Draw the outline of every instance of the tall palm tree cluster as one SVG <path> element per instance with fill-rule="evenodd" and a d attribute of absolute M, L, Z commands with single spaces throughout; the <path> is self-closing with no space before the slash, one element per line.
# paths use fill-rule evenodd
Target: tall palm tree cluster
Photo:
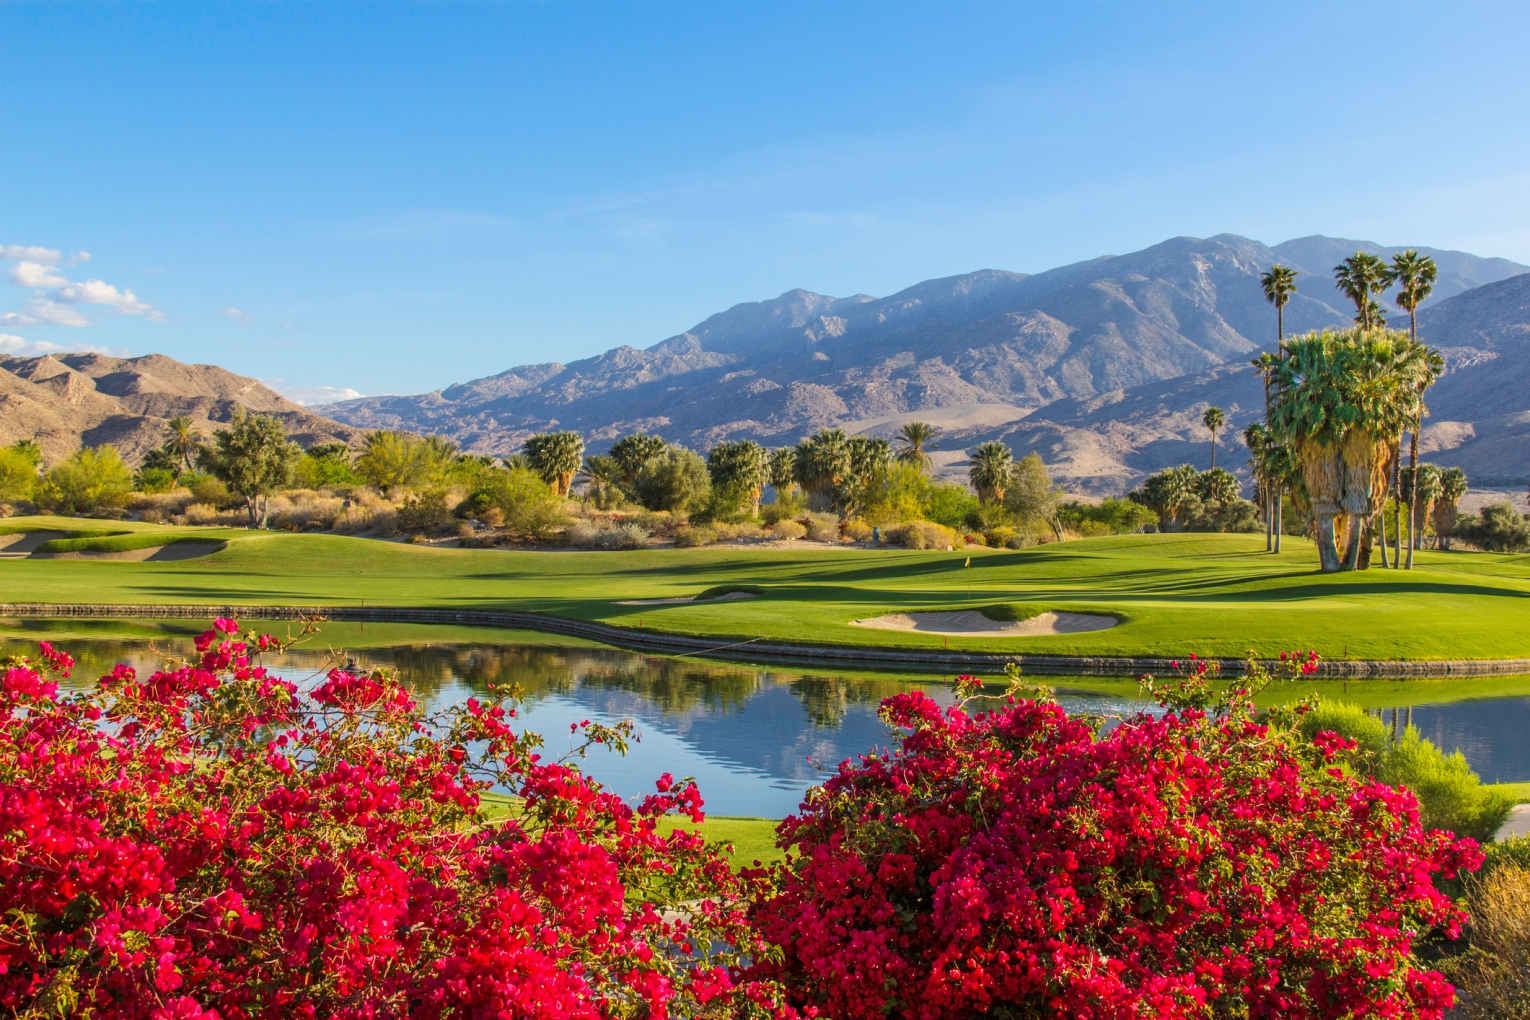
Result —
<path fill-rule="evenodd" d="M 1418 430 L 1427 411 L 1422 397 L 1444 368 L 1441 355 L 1418 341 L 1416 311 L 1432 290 L 1437 273 L 1433 261 L 1411 250 L 1396 255 L 1390 265 L 1374 254 L 1358 252 L 1334 268 L 1335 281 L 1356 306 L 1355 327 L 1344 331 L 1325 330 L 1286 340 L 1283 329 L 1283 309 L 1296 290 L 1294 269 L 1276 265 L 1261 278 L 1266 298 L 1277 308 L 1278 348 L 1253 362 L 1265 377 L 1266 421 L 1244 431 L 1266 519 L 1267 546 L 1278 552 L 1284 493 L 1310 514 L 1323 572 L 1361 569 L 1369 565 L 1369 539 L 1374 525 L 1380 529 L 1383 567 L 1402 564 L 1400 506 L 1409 505 L 1407 568 L 1411 568 L 1420 527 L 1419 485 L 1401 486 L 1401 435 L 1411 433 L 1408 478 L 1417 474 Z M 1379 298 L 1396 283 L 1395 303 L 1410 313 L 1410 331 L 1387 330 Z M 1380 517 L 1390 494 L 1397 499 L 1393 524 L 1394 558 L 1389 564 L 1386 554 L 1386 521 Z"/>

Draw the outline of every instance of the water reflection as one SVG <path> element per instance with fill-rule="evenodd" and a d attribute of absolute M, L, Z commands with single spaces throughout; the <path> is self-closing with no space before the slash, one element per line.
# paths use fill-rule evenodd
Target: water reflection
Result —
<path fill-rule="evenodd" d="M 602 646 L 567 644 L 523 633 L 493 635 L 493 640 L 434 641 L 429 627 L 393 628 L 382 634 L 331 624 L 318 642 L 266 661 L 295 682 L 333 664 L 330 646 L 346 648 L 361 664 L 396 668 L 424 703 L 441 706 L 513 684 L 525 693 L 524 725 L 545 735 L 550 755 L 567 751 L 569 726 L 587 718 L 609 723 L 631 718 L 642 738 L 625 759 L 600 752 L 584 766 L 625 797 L 642 797 L 661 772 L 696 776 L 711 811 L 722 814 L 781 817 L 795 810 L 805 789 L 821 780 L 821 769 L 889 742 L 889 734 L 876 715 L 882 698 L 920 688 L 944 706 L 952 702 L 949 685 L 898 678 L 814 672 L 801 673 L 645 655 Z M 1413 723 L 1445 749 L 1461 748 L 1488 781 L 1530 780 L 1530 699 L 1514 698 L 1414 707 Z M 159 666 L 154 647 L 185 653 L 194 625 L 144 624 L 137 632 L 113 637 L 72 628 L 61 641 L 80 661 L 75 679 L 96 677 L 120 660 L 149 671 Z M 1132 697 L 1074 692 L 1058 696 L 1068 710 L 1120 715 L 1148 706 Z M 14 626 L 0 629 L 0 656 L 33 649 L 43 621 L 34 621 L 24 637 Z"/>

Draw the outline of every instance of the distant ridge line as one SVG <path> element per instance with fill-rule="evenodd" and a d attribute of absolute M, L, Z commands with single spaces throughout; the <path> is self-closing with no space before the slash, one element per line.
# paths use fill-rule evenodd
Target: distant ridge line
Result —
<path fill-rule="evenodd" d="M 544 614 L 505 610 L 459 610 L 410 607 L 62 604 L 0 604 L 0 618 L 86 618 L 202 619 L 221 616 L 261 620 L 294 620 L 316 617 L 341 622 L 448 624 L 534 630 L 588 639 L 631 650 L 671 654 L 706 653 L 708 657 L 744 662 L 869 668 L 884 671 L 916 670 L 998 672 L 1013 662 L 1030 674 L 1056 676 L 1129 676 L 1173 674 L 1175 659 L 1136 657 L 1080 657 L 795 644 L 741 639 L 738 645 L 718 647 L 716 638 L 701 638 L 632 629 Z M 1530 674 L 1530 658 L 1491 660 L 1321 660 L 1316 676 L 1327 678 L 1479 677 Z M 1223 672 L 1235 676 L 1246 670 L 1244 659 L 1205 659 L 1220 665 Z"/>

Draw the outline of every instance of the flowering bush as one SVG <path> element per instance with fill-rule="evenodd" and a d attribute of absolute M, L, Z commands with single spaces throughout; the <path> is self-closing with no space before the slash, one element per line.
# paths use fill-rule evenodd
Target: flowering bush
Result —
<path fill-rule="evenodd" d="M 700 819 L 701 800 L 693 783 L 661 778 L 657 792 L 633 811 L 569 763 L 542 761 L 535 736 L 512 732 L 513 705 L 496 699 L 426 718 L 393 677 L 334 669 L 314 689 L 302 690 L 256 664 L 260 652 L 283 645 L 221 619 L 196 642 L 198 656 L 142 678 L 123 665 L 80 694 L 60 696 L 56 681 L 73 663 L 45 642 L 37 659 L 10 662 L 0 691 L 0 1005 L 13 1015 L 114 1018 L 369 1017 L 736 1017 L 773 1012 L 768 988 L 738 981 L 740 960 L 769 958 L 745 925 L 741 880 L 697 836 L 681 831 L 662 837 L 657 819 L 674 810 Z M 498 824 L 487 820 L 479 794 L 493 783 L 522 798 Z M 624 730 L 586 726 L 584 744 L 624 742 Z"/>
<path fill-rule="evenodd" d="M 1464 917 L 1431 880 L 1481 863 L 1475 843 L 1421 828 L 1412 794 L 1350 776 L 1339 766 L 1354 744 L 1329 731 L 1304 742 L 1292 731 L 1299 709 L 1255 716 L 1245 688 L 1214 698 L 1205 663 L 1191 661 L 1185 683 L 1159 692 L 1167 714 L 1130 717 L 1101 735 L 1101 720 L 1069 716 L 1048 700 L 1011 700 L 987 715 L 946 710 L 918 692 L 887 699 L 883 717 L 906 734 L 892 753 L 847 761 L 780 830 L 790 855 L 778 872 L 779 889 L 755 903 L 751 917 L 781 956 L 755 965 L 752 977 L 782 981 L 792 1002 L 835 1018 L 1080 1017 L 1440 1017 L 1453 1000 L 1450 985 L 1411 956 L 1414 938 L 1434 928 L 1454 938 Z M 1281 669 L 1292 677 L 1316 667 L 1312 655 L 1290 655 Z M 958 695 L 974 695 L 977 685 L 964 677 Z M 1270 678 L 1251 662 L 1253 686 Z"/>

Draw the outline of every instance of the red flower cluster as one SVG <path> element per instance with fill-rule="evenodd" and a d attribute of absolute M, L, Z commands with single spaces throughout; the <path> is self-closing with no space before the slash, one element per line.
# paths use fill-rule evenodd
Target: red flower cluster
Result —
<path fill-rule="evenodd" d="M 61 698 L 49 676 L 73 662 L 46 644 L 38 661 L 16 660 L 5 670 L 0 705 L 0 1006 L 12 1014 L 132 1018 L 355 1017 L 734 1017 L 777 1013 L 770 987 L 741 982 L 739 964 L 764 954 L 744 920 L 745 889 L 723 859 L 685 831 L 661 836 L 657 820 L 675 810 L 701 816 L 695 784 L 670 778 L 635 812 L 570 764 L 542 762 L 534 735 L 512 733 L 504 704 L 475 702 L 439 717 L 425 718 L 391 675 L 334 670 L 306 694 L 253 662 L 258 650 L 282 646 L 268 637 L 237 638 L 237 623 L 221 619 L 195 642 L 200 655 L 141 679 L 122 665 L 84 694 Z M 503 819 L 486 818 L 479 792 L 492 784 L 518 795 Z"/>
<path fill-rule="evenodd" d="M 1070 717 L 1052 702 L 1011 700 L 991 715 L 941 709 L 920 692 L 885 701 L 885 720 L 906 733 L 894 753 L 846 762 L 781 830 L 792 855 L 778 873 L 778 892 L 756 904 L 751 916 L 781 959 L 756 965 L 751 976 L 782 982 L 793 1004 L 840 1020 L 1044 1015 L 1095 1018 L 1240 1016 L 1294 1018 L 1365 1016 L 1438 1019 L 1453 1000 L 1450 985 L 1411 957 L 1413 938 L 1434 927 L 1454 936 L 1464 918 L 1432 881 L 1481 863 L 1475 843 L 1421 828 L 1413 794 L 1353 779 L 1328 762 L 1348 747 L 1331 732 L 1304 744 L 1286 719 L 1256 716 L 1243 689 L 1221 699 L 1211 695 L 1204 661 L 1190 660 L 1184 686 L 1164 692 L 1166 715 L 1130 717 L 1102 734 L 1101 720 Z M 1251 662 L 1255 684 L 1268 678 Z"/>

